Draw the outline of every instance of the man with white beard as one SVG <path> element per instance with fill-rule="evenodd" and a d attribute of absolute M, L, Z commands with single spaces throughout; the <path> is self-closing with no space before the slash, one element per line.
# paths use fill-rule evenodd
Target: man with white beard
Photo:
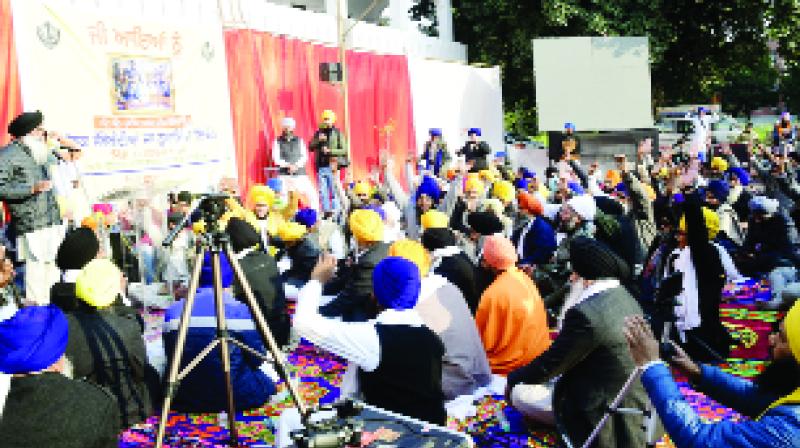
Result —
<path fill-rule="evenodd" d="M 14 140 L 0 150 L 0 199 L 7 203 L 11 217 L 9 240 L 15 242 L 18 264 L 17 271 L 24 274 L 24 289 L 26 300 L 41 304 L 48 304 L 50 287 L 59 280 L 59 271 L 55 264 L 55 255 L 64 235 L 64 231 L 48 168 L 56 162 L 55 157 L 49 149 L 45 140 L 46 131 L 42 128 L 43 116 L 40 111 L 22 113 L 9 124 L 8 131 Z"/>

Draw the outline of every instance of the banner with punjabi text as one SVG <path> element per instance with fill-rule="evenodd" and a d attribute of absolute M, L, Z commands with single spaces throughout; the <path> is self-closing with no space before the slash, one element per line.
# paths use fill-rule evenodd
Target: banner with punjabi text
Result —
<path fill-rule="evenodd" d="M 41 110 L 45 116 L 44 128 L 68 136 L 82 147 L 84 154 L 79 163 L 86 189 L 92 199 L 101 201 L 145 196 L 183 189 L 204 191 L 224 177 L 236 175 L 225 52 L 221 26 L 218 22 L 190 23 L 172 20 L 161 22 L 129 16 L 111 16 L 97 11 L 77 9 L 66 2 L 26 0 L 13 0 L 12 7 L 24 110 Z"/>

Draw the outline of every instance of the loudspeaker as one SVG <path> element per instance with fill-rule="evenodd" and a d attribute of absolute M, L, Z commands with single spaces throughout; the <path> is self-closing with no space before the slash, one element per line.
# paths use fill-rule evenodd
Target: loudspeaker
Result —
<path fill-rule="evenodd" d="M 342 82 L 342 71 L 340 63 L 320 63 L 319 67 L 320 81 L 327 82 Z"/>

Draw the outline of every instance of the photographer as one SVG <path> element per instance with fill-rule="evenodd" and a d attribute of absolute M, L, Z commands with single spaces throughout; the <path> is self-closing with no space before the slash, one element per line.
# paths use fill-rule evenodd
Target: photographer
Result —
<path fill-rule="evenodd" d="M 669 361 L 699 389 L 721 403 L 754 420 L 705 423 L 686 401 L 674 380 L 668 367 L 659 357 L 659 346 L 647 322 L 640 315 L 626 318 L 624 332 L 632 358 L 643 372 L 641 380 L 666 430 L 677 447 L 784 448 L 800 446 L 800 304 L 795 304 L 786 316 L 777 333 L 770 337 L 773 362 L 752 382 L 728 374 L 716 367 L 695 364 L 680 348 L 675 347 L 677 354 Z"/>

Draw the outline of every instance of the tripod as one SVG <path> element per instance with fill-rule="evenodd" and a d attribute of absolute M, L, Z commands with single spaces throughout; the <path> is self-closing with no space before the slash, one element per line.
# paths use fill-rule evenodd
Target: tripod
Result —
<path fill-rule="evenodd" d="M 209 194 L 203 195 L 193 209 L 202 211 L 208 230 L 197 244 L 195 263 L 190 281 L 189 292 L 180 318 L 175 348 L 168 373 L 167 387 L 160 417 L 155 447 L 162 448 L 170 406 L 181 381 L 216 347 L 220 347 L 227 401 L 228 423 L 230 434 L 229 444 L 234 447 L 238 446 L 238 434 L 235 424 L 236 411 L 231 380 L 230 343 L 265 361 L 272 361 L 268 357 L 234 338 L 229 336 L 225 314 L 220 262 L 220 256 L 223 252 L 228 258 L 236 279 L 241 286 L 256 327 L 275 363 L 277 373 L 286 384 L 304 423 L 308 420 L 309 409 L 300 396 L 297 386 L 291 381 L 283 355 L 275 341 L 240 265 L 231 251 L 227 235 L 218 228 L 218 222 L 225 210 L 224 201 L 228 195 Z M 215 339 L 181 370 L 180 363 L 185 345 L 190 320 L 199 283 L 204 258 L 207 251 L 211 253 L 217 333 Z M 183 221 L 165 238 L 163 245 L 167 247 L 171 245 L 177 235 L 187 224 L 192 214 L 188 212 Z"/>

